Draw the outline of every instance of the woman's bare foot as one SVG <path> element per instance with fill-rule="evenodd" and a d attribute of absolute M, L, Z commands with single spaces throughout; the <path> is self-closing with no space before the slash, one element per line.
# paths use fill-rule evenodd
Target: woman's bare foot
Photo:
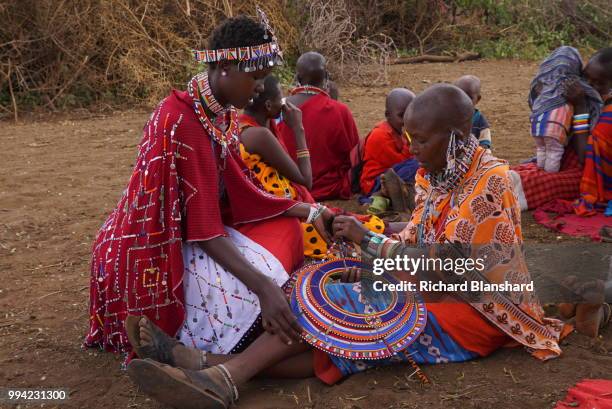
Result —
<path fill-rule="evenodd" d="M 182 368 L 194 370 L 203 369 L 206 365 L 206 361 L 205 352 L 194 348 L 188 348 L 182 344 L 177 342 L 152 323 L 146 316 L 142 316 L 138 321 L 139 339 L 139 345 L 144 351 L 148 350 L 150 351 L 161 352 L 154 350 L 161 345 L 168 346 L 171 350 L 169 359 L 164 359 L 162 363 L 169 364 Z M 164 355 L 152 353 L 151 356 L 140 356 L 140 358 L 148 358 L 155 359 L 155 355 Z"/>
<path fill-rule="evenodd" d="M 579 284 L 575 284 L 572 290 L 584 300 L 576 306 L 576 321 L 575 326 L 577 331 L 591 337 L 597 337 L 600 331 L 610 320 L 612 311 L 609 305 L 605 303 L 605 286 L 603 280 L 594 280 Z"/>

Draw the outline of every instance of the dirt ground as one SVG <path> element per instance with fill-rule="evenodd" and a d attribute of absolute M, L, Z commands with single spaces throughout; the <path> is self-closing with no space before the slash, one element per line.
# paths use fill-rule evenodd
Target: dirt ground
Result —
<path fill-rule="evenodd" d="M 70 399 L 59 407 L 82 408 L 158 408 L 156 404 L 137 392 L 120 366 L 122 357 L 80 347 L 88 322 L 89 257 L 92 241 L 97 230 L 118 199 L 131 172 L 141 129 L 149 113 L 144 112 L 119 112 L 107 115 L 82 113 L 26 121 L 20 124 L 0 123 L 0 138 L 3 148 L 0 184 L 0 387 L 64 387 L 70 390 Z M 407 367 L 386 368 L 355 376 L 334 387 L 325 386 L 315 379 L 290 381 L 258 380 L 242 393 L 240 408 L 336 408 L 340 409 L 379 408 L 549 408 L 565 395 L 566 389 L 582 378 L 612 378 L 612 331 L 608 328 L 599 340 L 591 340 L 575 334 L 563 341 L 564 356 L 542 364 L 520 349 L 502 350 L 485 359 L 467 363 L 423 368 L 434 384 L 425 388 L 413 379 L 407 380 L 412 371 Z M 479 61 L 457 64 L 437 64 L 393 66 L 391 86 L 378 88 L 341 88 L 341 99 L 352 108 L 362 136 L 383 117 L 385 93 L 392 87 L 405 85 L 417 92 L 438 81 L 448 81 L 468 72 L 480 76 L 483 82 L 483 99 L 480 106 L 492 125 L 494 153 L 515 163 L 532 154 L 526 98 L 529 84 L 537 64 L 520 61 Z M 528 213 L 523 220 L 527 243 L 586 242 L 555 235 L 536 225 Z"/>

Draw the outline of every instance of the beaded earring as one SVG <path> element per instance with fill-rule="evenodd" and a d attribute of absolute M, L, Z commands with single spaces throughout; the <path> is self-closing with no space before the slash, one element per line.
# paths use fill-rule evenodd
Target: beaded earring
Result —
<path fill-rule="evenodd" d="M 457 144 L 456 134 L 454 130 L 451 132 L 449 141 L 446 153 L 446 159 L 447 163 L 445 171 L 445 176 L 451 175 L 455 170 L 456 166 Z"/>

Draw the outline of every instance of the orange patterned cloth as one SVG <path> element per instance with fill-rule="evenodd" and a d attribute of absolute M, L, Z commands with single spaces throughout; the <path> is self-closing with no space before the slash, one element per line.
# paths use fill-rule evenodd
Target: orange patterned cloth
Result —
<path fill-rule="evenodd" d="M 423 169 L 419 169 L 416 177 L 417 205 L 407 226 L 399 235 L 400 240 L 409 243 L 416 243 L 419 225 L 423 225 L 424 245 L 454 243 L 469 244 L 475 253 L 472 258 L 482 257 L 484 251 L 492 268 L 485 269 L 483 278 L 492 283 L 529 283 L 531 279 L 520 249 L 523 241 L 522 237 L 519 206 L 512 190 L 512 183 L 508 174 L 508 163 L 496 158 L 482 148 L 478 146 L 469 169 L 458 186 L 450 192 L 432 187 L 426 177 Z M 496 292 L 484 293 L 481 301 L 469 303 L 481 316 L 483 325 L 492 325 L 515 341 L 523 345 L 537 358 L 546 359 L 558 356 L 561 352 L 558 341 L 566 329 L 561 321 L 546 318 L 535 293 L 527 292 L 506 296 Z M 465 349 L 476 350 L 463 335 L 465 331 L 477 331 L 472 321 L 469 328 L 462 328 L 454 313 L 436 316 L 441 326 L 455 339 L 461 339 L 469 345 L 462 345 Z M 434 209 L 426 220 L 422 220 L 425 208 L 429 203 Z M 507 255 L 514 249 L 518 249 L 512 257 Z M 510 262 L 499 263 L 509 258 Z M 466 279 L 472 278 L 466 272 Z"/>

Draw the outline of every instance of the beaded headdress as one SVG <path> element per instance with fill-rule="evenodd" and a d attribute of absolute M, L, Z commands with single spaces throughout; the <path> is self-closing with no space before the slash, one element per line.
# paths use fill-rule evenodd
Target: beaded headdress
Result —
<path fill-rule="evenodd" d="M 265 30 L 264 40 L 272 40 L 261 44 L 252 46 L 230 48 L 210 50 L 192 50 L 196 62 L 203 63 L 211 63 L 225 60 L 230 61 L 238 61 L 238 69 L 245 72 L 251 72 L 268 67 L 278 66 L 283 64 L 282 53 L 276 37 L 267 16 L 263 10 L 258 7 L 256 8 L 261 24 Z"/>

